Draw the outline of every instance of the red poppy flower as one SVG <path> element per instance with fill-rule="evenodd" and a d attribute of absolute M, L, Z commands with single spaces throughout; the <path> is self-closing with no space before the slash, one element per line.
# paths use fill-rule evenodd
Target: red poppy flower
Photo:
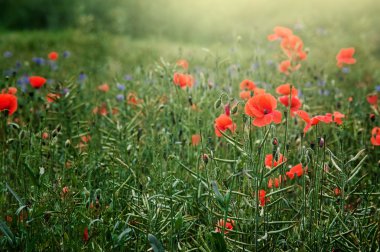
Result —
<path fill-rule="evenodd" d="M 370 140 L 371 140 L 372 145 L 376 146 L 380 146 L 380 128 L 378 127 L 374 127 L 371 132 L 372 136 Z"/>
<path fill-rule="evenodd" d="M 221 233 L 224 226 L 224 234 L 226 234 L 231 230 L 233 230 L 234 224 L 234 220 L 228 218 L 225 224 L 224 219 L 219 219 L 216 225 L 215 232 Z"/>
<path fill-rule="evenodd" d="M 274 29 L 274 34 L 269 35 L 268 38 L 269 41 L 273 41 L 278 39 L 282 39 L 287 37 L 293 34 L 292 30 L 288 28 L 279 26 L 276 26 Z"/>
<path fill-rule="evenodd" d="M 280 72 L 286 74 L 284 75 L 289 75 L 289 74 L 298 70 L 301 66 L 301 64 L 296 64 L 298 65 L 293 66 L 290 60 L 285 60 L 280 63 L 278 68 Z"/>
<path fill-rule="evenodd" d="M 371 94 L 367 95 L 367 102 L 371 105 L 377 106 L 378 99 L 378 95 L 376 94 Z"/>
<path fill-rule="evenodd" d="M 29 76 L 29 81 L 31 86 L 34 88 L 40 88 L 46 83 L 46 79 L 42 77 L 38 76 L 31 76 L 30 78 Z"/>
<path fill-rule="evenodd" d="M 279 65 L 279 70 L 280 72 L 285 74 L 288 75 L 289 75 L 291 66 L 291 64 L 290 60 L 284 60 L 286 61 L 282 61 Z"/>
<path fill-rule="evenodd" d="M 296 174 L 299 177 L 301 177 L 303 173 L 302 163 L 301 165 L 301 163 L 293 167 L 287 172 L 286 173 L 287 176 L 291 179 L 293 179 Z"/>
<path fill-rule="evenodd" d="M 345 116 L 345 115 L 339 112 L 335 111 L 333 114 L 333 118 L 335 123 L 339 125 L 341 125 L 343 123 L 342 118 L 346 117 Z"/>
<path fill-rule="evenodd" d="M 89 234 L 88 229 L 86 226 L 83 233 L 83 241 L 86 242 L 89 240 Z"/>
<path fill-rule="evenodd" d="M 131 105 L 137 105 L 143 102 L 143 100 L 136 97 L 138 96 L 134 93 L 129 93 L 127 96 L 127 103 Z"/>
<path fill-rule="evenodd" d="M 278 159 L 273 159 L 273 155 L 271 154 L 267 154 L 265 157 L 265 163 L 264 161 L 266 168 L 270 169 L 277 166 L 287 160 L 286 159 L 282 154 L 279 154 Z"/>
<path fill-rule="evenodd" d="M 267 204 L 265 203 L 269 201 L 269 200 L 270 199 L 266 198 L 266 194 L 265 190 L 261 190 L 263 189 L 259 190 L 259 200 L 260 204 L 259 205 L 263 207 Z"/>
<path fill-rule="evenodd" d="M 104 92 L 108 92 L 110 88 L 108 84 L 106 83 L 103 84 L 98 86 L 98 90 Z"/>
<path fill-rule="evenodd" d="M 337 66 L 341 68 L 344 64 L 351 65 L 349 64 L 354 64 L 356 63 L 356 59 L 353 58 L 354 52 L 355 54 L 355 49 L 353 48 L 342 48 L 339 52 L 336 57 L 337 62 Z"/>
<path fill-rule="evenodd" d="M 268 188 L 271 189 L 273 188 L 273 184 L 274 182 L 274 186 L 275 188 L 279 188 L 280 182 L 279 178 L 273 178 L 275 179 L 270 178 L 268 181 Z"/>
<path fill-rule="evenodd" d="M 85 136 L 81 136 L 81 142 L 86 143 L 87 143 L 91 140 L 91 136 L 89 135 L 83 135 Z"/>
<path fill-rule="evenodd" d="M 8 94 L 16 95 L 17 91 L 18 91 L 17 88 L 13 87 L 9 87 L 5 89 L 3 89 L 1 93 L 3 94 L 7 93 Z"/>
<path fill-rule="evenodd" d="M 177 66 L 181 67 L 185 70 L 187 70 L 189 66 L 188 61 L 184 59 L 181 59 L 177 61 L 176 64 Z"/>
<path fill-rule="evenodd" d="M 48 55 L 48 58 L 53 61 L 56 61 L 58 59 L 59 55 L 57 52 L 53 51 L 54 52 L 50 52 Z"/>
<path fill-rule="evenodd" d="M 92 112 L 94 113 L 92 114 L 98 114 L 102 116 L 106 116 L 108 113 L 108 111 L 106 103 L 102 103 L 102 105 L 98 107 L 95 107 Z"/>
<path fill-rule="evenodd" d="M 194 82 L 194 78 L 190 75 L 178 73 L 175 73 L 173 77 L 173 83 L 176 85 L 181 87 L 182 88 L 186 88 L 186 86 L 191 87 L 192 87 Z"/>
<path fill-rule="evenodd" d="M 335 196 L 337 196 L 341 195 L 341 189 L 340 191 L 339 187 L 335 187 L 333 191 L 334 191 Z"/>
<path fill-rule="evenodd" d="M 201 136 L 198 134 L 194 134 L 196 135 L 192 135 L 192 146 L 196 146 L 200 143 L 201 139 Z"/>
<path fill-rule="evenodd" d="M 312 117 L 310 120 L 306 125 L 303 131 L 304 131 L 305 134 L 311 127 L 312 126 L 316 125 L 320 122 L 328 123 L 332 122 L 332 117 L 330 113 L 329 115 L 325 116 L 320 115 Z"/>
<path fill-rule="evenodd" d="M 217 118 L 216 117 L 214 127 L 215 131 L 215 134 L 219 137 L 221 137 L 223 135 L 219 132 L 221 131 L 225 132 L 228 128 L 232 133 L 234 132 L 236 128 L 236 124 L 234 123 L 230 117 L 224 114 L 222 114 Z"/>
<path fill-rule="evenodd" d="M 43 140 L 44 139 L 48 139 L 49 138 L 49 134 L 47 132 L 43 132 L 41 136 Z"/>
<path fill-rule="evenodd" d="M 61 95 L 59 94 L 50 93 L 48 94 L 47 94 L 46 98 L 48 103 L 51 103 L 55 101 L 61 97 Z"/>
<path fill-rule="evenodd" d="M 302 105 L 302 103 L 301 102 L 297 96 L 292 96 L 291 99 L 291 103 L 290 108 L 291 116 L 294 116 L 295 112 L 299 110 Z M 277 99 L 284 105 L 284 106 L 289 107 L 289 100 L 290 98 L 287 94 L 286 96 L 282 96 Z"/>
<path fill-rule="evenodd" d="M 252 90 L 245 91 L 241 91 L 239 97 L 240 95 L 240 98 L 244 100 L 248 100 L 250 98 L 254 95 L 265 94 L 265 89 L 255 87 L 257 88 L 253 89 L 253 93 Z"/>
<path fill-rule="evenodd" d="M 249 116 L 254 118 L 252 124 L 259 127 L 265 126 L 273 122 L 277 124 L 281 122 L 282 116 L 280 111 L 276 110 L 277 104 L 276 99 L 272 95 L 268 94 L 262 94 L 253 97 L 248 100 L 245 106 L 245 113 Z"/>
<path fill-rule="evenodd" d="M 306 59 L 307 55 L 303 50 L 303 42 L 299 37 L 294 35 L 290 35 L 283 39 L 281 43 L 281 47 L 284 52 L 288 57 L 290 61 L 301 61 Z"/>
<path fill-rule="evenodd" d="M 244 80 L 240 83 L 240 89 L 243 90 L 251 90 L 253 91 L 256 87 L 255 83 L 253 81 L 246 79 Z"/>
<path fill-rule="evenodd" d="M 241 91 L 239 96 L 240 96 L 241 99 L 246 100 L 247 100 L 252 97 L 252 91 Z"/>
<path fill-rule="evenodd" d="M 8 115 L 12 115 L 17 109 L 18 104 L 17 101 L 17 97 L 11 94 L 0 94 L 0 111 L 7 111 L 8 113 Z"/>
<path fill-rule="evenodd" d="M 298 91 L 293 85 L 291 86 L 292 85 L 288 83 L 280 85 L 276 89 L 276 93 L 280 94 L 281 95 L 290 95 L 290 92 L 292 96 L 296 96 L 298 95 Z"/>

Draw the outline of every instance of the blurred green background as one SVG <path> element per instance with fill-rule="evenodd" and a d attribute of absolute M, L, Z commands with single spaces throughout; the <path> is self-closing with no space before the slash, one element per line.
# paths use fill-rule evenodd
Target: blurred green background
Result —
<path fill-rule="evenodd" d="M 276 25 L 283 25 L 298 29 L 314 27 L 327 28 L 334 30 L 333 34 L 349 33 L 350 30 L 360 31 L 364 34 L 371 33 L 378 33 L 380 4 L 378 0 L 318 0 L 280 0 L 239 0 L 235 1 L 219 0 L 125 0 L 56 0 L 0 0 L 0 20 L 2 29 L 13 30 L 40 29 L 57 30 L 71 28 L 80 29 L 87 32 L 104 31 L 115 34 L 125 34 L 133 38 L 158 37 L 163 37 L 182 41 L 186 40 L 195 41 L 224 40 L 232 38 L 236 35 L 251 35 L 262 30 L 269 31 Z M 351 37 L 359 34 L 350 34 Z"/>
<path fill-rule="evenodd" d="M 305 46 L 309 51 L 309 61 L 323 68 L 335 65 L 335 55 L 342 47 L 356 47 L 359 63 L 365 61 L 369 67 L 368 71 L 378 71 L 380 64 L 380 35 L 378 25 L 380 21 L 380 0 L 239 0 L 235 1 L 219 0 L 97 0 L 0 0 L 0 47 L 1 53 L 8 50 L 26 56 L 46 55 L 49 50 L 65 51 L 70 50 L 85 67 L 85 71 L 100 72 L 112 75 L 132 66 L 147 64 L 156 61 L 162 56 L 171 60 L 184 57 L 198 64 L 207 64 L 202 48 L 206 48 L 222 58 L 228 58 L 230 63 L 237 63 L 249 66 L 257 60 L 273 60 L 277 62 L 276 56 L 278 52 L 277 43 L 269 43 L 266 39 L 276 25 L 287 26 L 303 39 Z"/>

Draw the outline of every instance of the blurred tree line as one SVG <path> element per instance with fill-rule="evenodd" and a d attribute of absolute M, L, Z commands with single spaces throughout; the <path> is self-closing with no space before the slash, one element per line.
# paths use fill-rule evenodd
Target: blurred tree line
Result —
<path fill-rule="evenodd" d="M 89 29 L 99 29 L 103 28 L 103 24 L 112 24 L 113 19 L 110 11 L 112 6 L 116 4 L 116 0 L 37 0 L 0 0 L 0 28 L 8 30 L 24 30 L 43 29 L 56 30 L 68 28 L 76 28 L 85 25 L 90 25 Z"/>

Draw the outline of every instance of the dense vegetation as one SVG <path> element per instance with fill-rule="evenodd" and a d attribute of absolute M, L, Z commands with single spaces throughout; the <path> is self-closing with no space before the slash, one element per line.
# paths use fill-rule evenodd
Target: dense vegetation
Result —
<path fill-rule="evenodd" d="M 218 21 L 219 17 L 199 18 L 193 25 L 196 34 L 180 30 L 193 24 L 174 24 L 155 29 L 145 21 L 136 22 L 136 26 L 113 26 L 116 30 L 107 31 L 100 25 L 78 24 L 77 20 L 87 15 L 74 13 L 68 24 L 58 23 L 71 29 L 54 31 L 6 31 L 0 35 L 0 47 L 3 57 L 0 66 L 4 77 L 0 84 L 0 214 L 0 250 L 22 250 L 27 251 L 68 250 L 177 251 L 378 251 L 380 244 L 379 166 L 380 154 L 379 114 L 377 97 L 380 87 L 378 34 L 372 27 L 378 18 L 372 14 L 378 6 L 367 0 L 363 6 L 346 6 L 346 17 L 329 16 L 332 12 L 326 12 L 324 18 L 306 18 L 305 23 L 288 19 L 284 21 L 292 30 L 273 28 L 284 14 L 261 26 L 253 25 L 251 31 L 245 21 L 236 21 L 240 28 L 217 25 L 214 31 L 207 24 L 207 20 Z M 125 1 L 124 5 L 141 7 L 134 15 L 146 13 L 147 20 L 163 23 L 154 10 L 157 3 L 149 5 L 143 1 Z M 179 9 L 175 2 L 160 14 Z M 357 12 L 357 22 L 346 20 Z M 235 18 L 235 9 L 223 10 Z M 253 10 L 263 21 L 264 12 Z M 303 6 L 294 6 L 289 16 Z M 261 4 L 264 11 L 274 7 Z M 325 8 L 340 9 L 326 3 Z M 216 37 L 207 37 L 207 30 Z M 370 14 L 360 16 L 364 9 Z M 7 8 L 17 8 L 9 2 Z M 247 20 L 248 12 L 240 17 Z M 65 6 L 70 13 L 73 6 Z"/>

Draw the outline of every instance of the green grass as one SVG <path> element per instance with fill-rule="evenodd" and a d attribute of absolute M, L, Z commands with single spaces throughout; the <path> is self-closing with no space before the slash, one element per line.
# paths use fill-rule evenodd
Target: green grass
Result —
<path fill-rule="evenodd" d="M 309 57 L 300 70 L 289 76 L 280 74 L 270 60 L 277 64 L 282 58 L 278 43 L 265 41 L 271 30 L 259 30 L 248 38 L 234 36 L 222 42 L 214 41 L 201 42 L 146 38 L 134 39 L 106 34 L 86 34 L 79 31 L 51 32 L 11 32 L 2 34 L 0 44 L 1 51 L 11 50 L 14 56 L 0 63 L 2 71 L 13 67 L 18 59 L 22 66 L 15 76 L 1 82 L 1 87 L 17 86 L 16 79 L 25 74 L 42 75 L 55 81 L 36 91 L 27 85 L 27 91 L 17 93 L 19 105 L 17 112 L 9 118 L 2 113 L 0 133 L 1 154 L 0 161 L 0 249 L 8 250 L 42 251 L 47 250 L 97 250 L 145 251 L 152 247 L 159 252 L 161 246 L 167 251 L 296 251 L 375 251 L 379 246 L 379 184 L 378 173 L 379 149 L 370 143 L 372 127 L 379 126 L 378 112 L 374 121 L 369 120 L 369 113 L 374 113 L 365 98 L 379 84 L 378 35 L 371 31 L 361 36 L 350 35 L 367 26 L 350 26 L 346 33 L 332 25 L 328 36 L 319 36 L 314 32 L 317 26 L 311 25 L 308 29 L 297 32 L 310 50 Z M 251 126 L 251 120 L 244 112 L 244 103 L 239 97 L 239 83 L 248 77 L 276 97 L 274 88 L 289 81 L 302 91 L 303 108 L 312 115 L 338 111 L 346 115 L 342 126 L 319 124 L 304 136 L 302 120 L 290 117 L 286 108 L 279 104 L 278 108 L 283 114 L 283 123 L 262 128 Z M 224 112 L 223 105 L 238 102 L 242 103 L 232 117 L 237 126 L 236 132 L 218 139 L 214 132 L 214 120 Z M 171 82 L 178 58 L 187 58 L 190 64 L 189 72 L 196 78 L 196 85 L 190 89 L 180 89 Z M 277 189 L 267 189 L 267 180 L 284 173 L 300 162 L 309 169 L 304 175 L 293 180 L 289 179 Z M 350 73 L 344 74 L 336 67 L 335 56 L 341 47 L 356 47 L 357 64 L 350 67 Z M 278 138 L 280 151 L 289 160 L 274 170 L 264 168 L 264 157 L 277 149 L 272 144 L 274 138 Z M 52 49 L 61 52 L 57 72 L 46 66 L 38 67 L 30 60 L 37 56 L 45 58 Z M 219 219 L 235 221 L 234 229 L 227 234 L 213 232 Z M 133 93 L 144 102 L 136 106 L 117 101 L 115 95 Z M 48 104 L 45 99 L 46 93 L 60 93 L 64 87 L 71 91 L 56 102 Z M 92 109 L 104 103 L 108 111 L 116 107 L 120 113 L 103 116 L 94 114 Z M 265 188 L 269 200 L 264 208 L 259 206 L 258 191 Z M 198 146 L 191 146 L 192 134 L 201 134 L 202 140 Z M 96 87 L 105 82 L 111 86 L 110 92 L 102 93 Z M 77 77 L 82 70 L 89 76 L 84 84 L 79 84 Z M 81 136 L 91 135 L 91 140 L 81 148 Z M 89 231 L 89 239 L 85 243 L 82 236 L 86 227 Z M 62 58 L 63 50 L 71 50 L 71 58 Z M 118 81 L 126 86 L 126 91 L 117 90 Z M 214 104 L 221 97 L 223 106 L 216 108 Z M 321 89 L 329 91 L 329 95 L 319 95 Z M 341 195 L 334 195 L 334 188 L 340 188 Z M 132 75 L 132 80 L 124 80 L 124 74 Z M 46 139 L 41 138 L 43 132 L 50 134 Z M 326 141 L 319 147 L 321 136 Z M 192 110 L 191 103 L 196 104 L 197 110 Z M 62 192 L 67 185 L 69 192 Z M 346 101 L 352 95 L 353 102 Z"/>

